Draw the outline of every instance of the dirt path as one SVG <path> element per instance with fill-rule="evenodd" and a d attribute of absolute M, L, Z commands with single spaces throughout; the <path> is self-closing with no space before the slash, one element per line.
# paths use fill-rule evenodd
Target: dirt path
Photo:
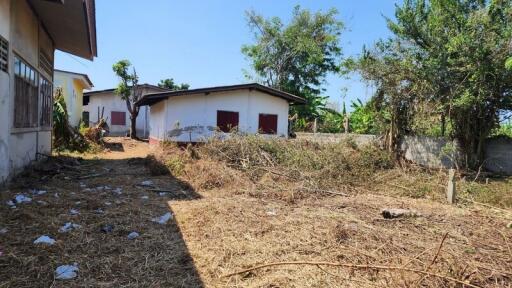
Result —
<path fill-rule="evenodd" d="M 0 263 L 0 287 L 194 287 L 201 287 L 202 283 L 196 271 L 180 232 L 173 218 L 165 224 L 156 224 L 152 219 L 171 212 L 167 202 L 171 200 L 185 200 L 199 197 L 188 185 L 171 176 L 150 176 L 144 157 L 150 152 L 147 143 L 111 137 L 108 141 L 111 151 L 98 155 L 85 155 L 81 161 L 75 158 L 61 159 L 40 167 L 16 180 L 11 187 L 0 192 L 0 232 Z M 78 278 L 71 280 L 54 280 L 54 270 L 61 265 L 69 265 L 74 263 L 79 267 Z M 19 194 L 32 198 L 30 203 L 17 204 L 15 209 L 5 204 Z M 54 246 L 35 245 L 32 241 L 45 234 L 56 240 Z M 59 228 L 69 221 L 82 227 L 67 233 L 59 233 Z M 153 181 L 152 187 L 167 191 L 161 194 L 139 185 L 144 181 Z M 130 232 L 136 232 L 141 235 L 132 241 L 127 237 Z M 30 188 L 47 192 L 40 195 L 32 193 Z M 72 209 L 76 210 L 80 214 L 72 215 Z"/>

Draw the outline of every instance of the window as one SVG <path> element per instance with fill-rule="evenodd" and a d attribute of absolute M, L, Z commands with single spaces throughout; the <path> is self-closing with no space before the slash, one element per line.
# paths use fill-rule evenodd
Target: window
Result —
<path fill-rule="evenodd" d="M 220 111 L 217 111 L 217 127 L 223 132 L 229 133 L 232 129 L 236 129 L 238 127 L 239 123 L 239 113 L 237 112 L 223 111 L 218 110 Z"/>
<path fill-rule="evenodd" d="M 45 72 L 48 76 L 53 75 L 53 62 L 51 57 L 49 56 L 41 49 L 40 52 L 39 62 L 39 66 L 41 69 L 41 71 Z"/>
<path fill-rule="evenodd" d="M 83 111 L 82 114 L 82 122 L 83 122 L 85 127 L 89 127 L 90 115 L 88 111 Z"/>
<path fill-rule="evenodd" d="M 277 125 L 278 115 L 272 114 L 259 114 L 259 132 L 263 134 L 276 134 L 277 132 Z"/>
<path fill-rule="evenodd" d="M 40 123 L 41 127 L 51 127 L 52 119 L 52 104 L 53 88 L 51 82 L 41 76 L 40 86 L 41 116 L 41 121 Z"/>
<path fill-rule="evenodd" d="M 15 89 L 14 114 L 14 128 L 29 128 L 38 126 L 38 89 L 39 81 L 38 74 L 35 69 L 25 63 L 24 61 L 17 57 L 15 57 L 14 67 L 15 69 L 15 84 L 14 91 Z"/>
<path fill-rule="evenodd" d="M 84 94 L 82 101 L 83 106 L 85 106 L 89 104 L 90 99 L 89 97 L 91 96 L 85 96 Z"/>
<path fill-rule="evenodd" d="M 126 125 L 126 113 L 124 112 L 120 112 L 112 111 L 111 114 L 111 125 Z"/>
<path fill-rule="evenodd" d="M 0 35 L 0 71 L 8 72 L 8 41 L 3 38 Z"/>

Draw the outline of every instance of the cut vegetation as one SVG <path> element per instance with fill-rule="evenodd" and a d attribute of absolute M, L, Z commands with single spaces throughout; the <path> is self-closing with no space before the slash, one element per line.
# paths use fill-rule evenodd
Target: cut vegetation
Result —
<path fill-rule="evenodd" d="M 1 193 L 0 222 L 0 287 L 75 287 L 96 286 L 151 287 L 405 287 L 509 287 L 512 279 L 512 229 L 506 227 L 512 220 L 510 209 L 510 183 L 504 179 L 476 180 L 466 174 L 466 182 L 457 180 L 463 199 L 456 205 L 447 205 L 444 200 L 445 172 L 425 170 L 408 164 L 395 164 L 388 153 L 372 146 L 358 147 L 351 143 L 321 144 L 300 141 L 266 140 L 255 137 L 235 137 L 227 142 L 213 141 L 201 146 L 178 147 L 174 144 L 164 144 L 147 157 L 145 143 L 125 139 L 116 144 L 123 149 L 82 158 L 58 157 L 34 167 L 18 179 L 8 190 Z M 76 267 L 76 276 L 68 280 L 57 280 L 55 270 L 64 265 Z M 5 203 L 18 195 L 24 195 L 33 199 L 12 208 Z M 53 245 L 32 244 L 42 234 L 56 241 Z M 57 232 L 66 222 L 81 226 L 66 233 Z M 111 146 L 119 140 L 107 139 Z"/>

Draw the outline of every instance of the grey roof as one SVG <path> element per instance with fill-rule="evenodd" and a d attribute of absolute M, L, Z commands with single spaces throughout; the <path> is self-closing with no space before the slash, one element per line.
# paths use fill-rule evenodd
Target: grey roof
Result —
<path fill-rule="evenodd" d="M 98 90 L 85 92 L 84 95 L 85 96 L 94 96 L 92 95 L 108 92 L 113 92 L 117 89 L 115 88 L 109 88 L 111 89 Z M 139 86 L 144 88 L 148 88 L 163 92 L 165 91 L 169 91 L 169 89 L 159 87 L 154 85 L 148 84 L 144 83 L 146 84 L 140 84 Z"/>
<path fill-rule="evenodd" d="M 174 97 L 187 95 L 204 93 L 207 95 L 212 93 L 229 91 L 247 89 L 252 90 L 256 90 L 277 97 L 282 98 L 290 102 L 300 104 L 305 104 L 306 102 L 303 98 L 280 90 L 269 87 L 256 83 L 250 83 L 248 84 L 243 84 L 224 86 L 211 87 L 195 89 L 164 92 L 145 94 L 136 104 L 139 106 L 152 105 L 166 99 L 170 97 Z"/>

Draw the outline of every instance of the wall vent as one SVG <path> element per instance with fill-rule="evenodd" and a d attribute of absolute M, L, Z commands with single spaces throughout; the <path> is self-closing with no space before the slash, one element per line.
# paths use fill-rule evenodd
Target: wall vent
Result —
<path fill-rule="evenodd" d="M 0 70 L 5 72 L 8 73 L 8 56 L 9 54 L 8 41 L 3 38 L 0 35 Z"/>

